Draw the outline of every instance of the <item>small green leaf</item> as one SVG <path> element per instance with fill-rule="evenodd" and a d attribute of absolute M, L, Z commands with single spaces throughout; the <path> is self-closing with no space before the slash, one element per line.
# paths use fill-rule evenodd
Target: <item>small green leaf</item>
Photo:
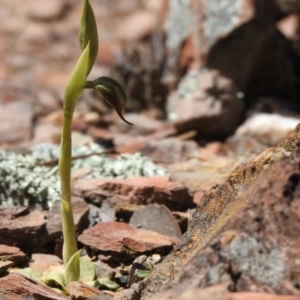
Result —
<path fill-rule="evenodd" d="M 89 281 L 85 281 L 84 283 L 90 286 L 95 288 L 99 288 L 100 286 L 100 284 L 98 280 L 96 279 L 97 280 Z"/>
<path fill-rule="evenodd" d="M 43 276 L 42 281 L 43 282 L 48 286 L 54 289 L 58 289 L 64 292 L 64 293 L 68 293 L 67 292 L 65 285 L 65 280 L 63 271 L 59 271 L 55 270 L 57 271 L 51 271 Z"/>
<path fill-rule="evenodd" d="M 28 267 L 29 268 L 17 269 L 13 269 L 8 272 L 12 273 L 17 273 L 30 278 L 40 282 L 42 282 L 42 274 Z"/>
<path fill-rule="evenodd" d="M 79 261 L 81 250 L 78 250 L 70 259 L 66 266 L 64 270 L 65 283 L 67 286 L 69 282 L 73 281 L 77 281 L 80 277 L 80 272 Z"/>
<path fill-rule="evenodd" d="M 87 71 L 87 75 L 89 74 L 94 64 L 97 57 L 98 51 L 98 35 L 96 22 L 93 10 L 90 4 L 89 0 L 84 0 L 84 4 L 82 12 L 80 28 L 79 35 L 79 42 L 82 53 L 89 41 L 90 43 L 90 50 L 88 66 Z"/>
<path fill-rule="evenodd" d="M 103 289 L 105 289 L 113 291 L 117 291 L 120 287 L 116 282 L 109 280 L 111 279 L 105 278 L 100 278 L 102 279 L 98 279 L 99 284 L 100 282 L 100 287 L 98 288 Z"/>
<path fill-rule="evenodd" d="M 94 265 L 91 260 L 88 256 L 82 256 L 84 257 L 80 257 L 79 264 L 80 262 L 80 280 L 84 282 L 90 282 L 94 280 L 96 275 L 95 273 L 95 269 Z"/>
<path fill-rule="evenodd" d="M 152 270 L 138 270 L 135 272 L 135 276 L 137 276 L 139 278 L 146 278 L 151 274 Z"/>
<path fill-rule="evenodd" d="M 76 65 L 67 85 L 64 96 L 64 113 L 71 114 L 73 113 L 76 104 L 78 99 L 81 95 L 85 86 L 87 74 L 87 69 L 89 57 L 90 48 L 90 44 L 88 43 L 86 47 L 82 53 Z"/>

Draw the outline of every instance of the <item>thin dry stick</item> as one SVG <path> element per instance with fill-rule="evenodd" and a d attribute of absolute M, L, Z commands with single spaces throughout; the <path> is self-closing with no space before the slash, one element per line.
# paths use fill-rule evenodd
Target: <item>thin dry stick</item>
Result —
<path fill-rule="evenodd" d="M 100 152 L 95 152 L 87 154 L 85 154 L 74 156 L 70 159 L 73 160 L 80 159 L 96 155 L 111 154 L 121 154 L 114 148 L 109 148 L 111 149 L 107 149 Z M 50 166 L 55 165 L 59 163 L 59 158 L 56 158 L 42 163 L 41 165 L 46 166 Z"/>

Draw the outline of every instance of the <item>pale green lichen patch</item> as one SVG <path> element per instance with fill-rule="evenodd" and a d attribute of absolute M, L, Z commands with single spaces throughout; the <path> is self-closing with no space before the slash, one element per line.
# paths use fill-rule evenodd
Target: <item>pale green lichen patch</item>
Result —
<path fill-rule="evenodd" d="M 0 185 L 0 204 L 8 206 L 31 206 L 40 205 L 44 208 L 48 208 L 53 201 L 60 199 L 60 185 L 57 164 L 51 166 L 45 165 L 45 162 L 53 161 L 59 157 L 59 147 L 55 145 L 45 144 L 33 147 L 30 153 L 26 154 L 22 154 L 0 150 L 0 172 L 1 176 Z M 120 155 L 115 159 L 103 154 L 99 154 L 105 149 L 94 143 L 85 146 L 73 147 L 72 153 L 72 157 L 85 156 L 87 157 L 72 159 L 72 172 L 85 168 L 90 168 L 90 172 L 84 178 L 126 178 L 140 176 L 152 177 L 164 175 L 168 175 L 167 170 L 160 166 L 154 164 L 150 158 L 143 156 L 139 153 L 131 154 L 124 154 Z M 94 153 L 98 154 L 87 156 Z"/>

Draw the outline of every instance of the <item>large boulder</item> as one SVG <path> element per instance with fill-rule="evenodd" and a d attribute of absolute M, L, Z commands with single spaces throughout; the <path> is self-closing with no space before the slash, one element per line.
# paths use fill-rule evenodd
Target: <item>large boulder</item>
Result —
<path fill-rule="evenodd" d="M 252 160 L 239 166 L 232 172 L 224 183 L 213 187 L 203 197 L 193 216 L 189 229 L 175 249 L 154 271 L 144 284 L 140 286 L 141 299 L 178 299 L 192 289 L 204 289 L 215 284 L 225 286 L 225 291 L 266 293 L 293 295 L 300 296 L 299 286 L 300 256 L 300 210 L 300 187 L 299 183 L 300 173 L 299 169 L 300 159 L 300 124 L 288 137 L 276 147 L 268 149 Z"/>

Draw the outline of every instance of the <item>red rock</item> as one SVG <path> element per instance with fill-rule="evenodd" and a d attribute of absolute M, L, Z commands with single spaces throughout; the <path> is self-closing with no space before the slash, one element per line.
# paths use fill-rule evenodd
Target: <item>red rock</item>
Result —
<path fill-rule="evenodd" d="M 40 112 L 44 115 L 46 115 L 54 111 L 60 110 L 61 108 L 61 104 L 60 100 L 57 95 L 54 94 L 51 90 L 45 89 L 41 89 L 37 91 L 37 97 L 39 100 L 39 102 L 42 107 L 42 112 Z"/>
<path fill-rule="evenodd" d="M 87 145 L 93 142 L 93 139 L 89 135 L 81 133 L 82 132 L 76 131 L 72 131 L 72 145 L 81 146 Z"/>
<path fill-rule="evenodd" d="M 179 60 L 179 65 L 183 68 L 187 67 L 188 65 L 188 71 L 196 70 L 200 67 L 202 62 L 199 59 L 199 57 L 194 57 L 197 52 L 197 47 L 195 43 L 195 39 L 192 36 L 187 39 L 182 48 Z"/>
<path fill-rule="evenodd" d="M 59 95 L 63 95 L 64 93 L 65 88 L 69 80 L 70 76 L 70 72 L 58 70 L 53 71 L 48 69 L 46 70 L 42 70 L 37 73 L 36 76 L 35 80 L 36 84 L 54 90 Z"/>
<path fill-rule="evenodd" d="M 83 113 L 76 111 L 75 111 L 73 115 L 72 124 L 72 130 L 75 131 L 81 132 L 85 132 L 87 128 L 87 123 L 85 121 L 85 117 Z"/>
<path fill-rule="evenodd" d="M 125 2 L 124 2 L 117 0 L 110 0 L 110 2 L 109 3 L 101 2 L 97 2 L 93 3 L 93 9 L 96 16 L 101 19 L 108 19 L 109 23 L 113 17 L 117 17 L 119 20 L 122 16 L 126 15 L 125 16 L 133 12 L 138 8 L 140 7 L 140 0 L 129 0 Z"/>
<path fill-rule="evenodd" d="M 117 56 L 122 50 L 120 43 L 113 41 L 115 42 L 109 41 L 104 41 L 100 43 L 99 44 L 97 60 L 97 61 L 99 64 L 110 65 L 117 63 Z"/>
<path fill-rule="evenodd" d="M 14 263 L 12 261 L 8 260 L 2 261 L 0 259 L 0 275 L 5 274 L 9 268 L 13 267 Z"/>
<path fill-rule="evenodd" d="M 240 292 L 238 293 L 230 293 L 230 299 L 235 300 L 299 300 L 300 298 L 299 296 L 283 295 L 278 295 L 262 293 L 241 292 Z"/>
<path fill-rule="evenodd" d="M 26 28 L 27 29 L 22 32 L 20 38 L 23 43 L 33 43 L 38 44 L 43 43 L 47 43 L 47 36 L 45 27 L 42 23 L 38 23 L 33 21 L 30 22 L 29 21 Z"/>
<path fill-rule="evenodd" d="M 219 155 L 222 151 L 223 144 L 220 142 L 211 142 L 209 143 L 208 143 L 203 147 L 200 148 L 200 152 L 203 153 L 214 155 Z"/>
<path fill-rule="evenodd" d="M 145 147 L 145 142 L 139 140 L 139 141 L 134 142 L 130 144 L 123 146 L 118 146 L 116 149 L 117 152 L 120 153 L 129 153 L 133 154 L 137 152 L 140 152 L 141 149 Z"/>
<path fill-rule="evenodd" d="M 84 231 L 83 234 L 78 237 L 78 240 L 85 245 L 101 251 L 107 252 L 111 251 L 121 253 L 127 250 L 139 253 L 156 250 L 156 251 L 172 247 L 175 243 L 169 238 L 149 230 L 137 229 L 124 223 L 118 222 L 107 222 L 103 223 L 100 223 Z"/>
<path fill-rule="evenodd" d="M 72 171 L 71 176 L 71 181 L 74 181 L 84 177 L 90 173 L 91 173 L 92 169 L 91 167 L 86 167 Z"/>
<path fill-rule="evenodd" d="M 285 138 L 291 133 L 300 121 L 300 118 L 290 117 L 284 116 L 277 114 L 257 113 L 248 118 L 243 124 L 239 126 L 234 135 L 227 139 L 227 145 L 237 154 L 249 152 L 252 153 L 259 153 L 266 149 L 266 148 L 275 146 Z"/>
<path fill-rule="evenodd" d="M 191 130 L 196 130 L 198 134 L 201 138 L 216 139 L 227 137 L 234 132 L 240 121 L 241 117 L 241 112 L 240 101 L 237 97 L 238 90 L 233 81 L 213 71 L 201 72 L 197 71 L 186 75 L 182 80 L 177 91 L 172 93 L 169 97 L 167 105 L 168 118 L 172 122 L 179 133 L 182 133 Z M 215 91 L 212 95 L 211 90 Z M 191 84 L 192 88 L 189 87 Z"/>
<path fill-rule="evenodd" d="M 178 133 L 177 132 L 173 125 L 169 124 L 167 124 L 167 125 L 162 128 L 161 128 L 157 131 L 153 133 L 148 136 L 147 135 L 147 140 L 158 140 L 174 136 Z"/>
<path fill-rule="evenodd" d="M 139 142 L 143 142 L 143 138 L 135 137 L 132 135 L 130 134 L 116 133 L 112 135 L 114 136 L 113 137 L 114 145 L 116 145 L 116 147 L 130 146 L 131 145 Z"/>
<path fill-rule="evenodd" d="M 199 191 L 195 193 L 193 199 L 194 203 L 198 205 L 199 204 L 200 204 L 203 194 L 204 196 L 204 191 Z"/>
<path fill-rule="evenodd" d="M 7 219 L 5 220 L 14 219 L 18 217 L 27 215 L 31 212 L 30 211 L 28 207 L 18 207 L 14 206 L 12 207 L 6 207 L 0 206 L 0 216 L 2 220 Z"/>
<path fill-rule="evenodd" d="M 15 101 L 8 103 L 0 103 L 0 117 L 1 121 L 0 126 L 0 144 L 5 143 L 10 143 L 17 142 L 26 141 L 31 137 L 32 123 L 34 114 L 32 105 L 24 101 Z M 22 118 L 19 117 L 22 116 Z"/>
<path fill-rule="evenodd" d="M 61 128 L 62 127 L 51 124 L 37 124 L 34 128 L 33 138 L 30 142 L 31 145 L 46 143 L 58 144 L 60 142 L 61 134 Z"/>
<path fill-rule="evenodd" d="M 37 272 L 42 273 L 47 270 L 50 270 L 52 266 L 53 267 L 60 266 L 62 265 L 62 260 L 58 257 L 54 255 L 49 254 L 33 253 L 31 259 L 30 264 L 29 262 L 29 267 Z"/>
<path fill-rule="evenodd" d="M 93 111 L 95 112 L 88 112 L 83 115 L 83 120 L 86 124 L 91 125 L 95 125 L 99 124 L 100 120 L 101 122 L 101 117 L 98 112 Z M 85 129 L 87 129 L 86 127 Z M 99 129 L 101 129 L 100 127 Z"/>
<path fill-rule="evenodd" d="M 94 138 L 95 139 L 104 139 L 111 140 L 112 138 L 112 133 L 109 131 L 103 128 L 101 128 L 94 126 L 89 126 L 88 129 L 88 134 Z"/>
<path fill-rule="evenodd" d="M 215 185 L 223 183 L 230 173 L 240 164 L 247 161 L 248 159 L 256 156 L 252 155 L 237 155 L 232 157 L 228 156 L 220 156 L 207 154 L 200 151 L 197 156 L 192 157 L 185 161 L 169 165 L 168 170 L 170 173 L 173 180 L 181 183 L 188 188 L 191 193 L 201 192 L 194 197 L 194 201 L 199 202 L 201 195 L 200 193 L 204 194 L 208 190 Z"/>
<path fill-rule="evenodd" d="M 8 255 L 16 254 L 20 252 L 20 249 L 19 248 L 5 245 L 0 245 L 0 255 L 6 255 L 10 254 Z"/>
<path fill-rule="evenodd" d="M 132 131 L 140 135 L 152 133 L 157 130 L 164 127 L 165 123 L 163 122 L 147 116 L 143 114 L 142 114 L 129 113 L 124 115 L 124 116 L 126 120 L 130 120 L 130 122 L 134 124 L 134 127 L 132 127 Z"/>
<path fill-rule="evenodd" d="M 39 121 L 40 124 L 50 124 L 55 125 L 61 127 L 62 127 L 63 121 L 63 114 L 61 108 L 50 113 L 45 116 L 40 118 Z"/>
<path fill-rule="evenodd" d="M 14 219 L 10 219 L 6 217 L 0 219 L 0 244 L 15 245 L 22 247 L 28 247 L 29 245 L 32 247 L 36 245 L 42 245 L 46 243 L 45 237 L 43 234 L 43 230 L 45 227 L 46 222 L 45 217 L 45 212 L 36 211 L 24 216 L 18 217 Z"/>
<path fill-rule="evenodd" d="M 202 289 L 197 288 L 199 289 L 194 288 L 187 291 L 181 294 L 177 299 L 178 300 L 200 299 L 203 300 L 231 300 L 231 299 L 228 295 L 228 291 L 225 285 L 217 285 Z M 152 300 L 164 300 L 168 299 L 170 295 L 167 293 L 164 294 L 159 296 L 160 297 L 156 297 Z"/>
<path fill-rule="evenodd" d="M 176 138 L 168 138 L 160 140 L 145 142 L 145 146 L 138 150 L 142 153 L 142 154 L 151 158 L 154 162 L 163 163 L 173 163 L 177 162 L 184 161 L 194 154 L 198 153 L 199 149 L 198 144 L 194 141 L 182 141 Z"/>
<path fill-rule="evenodd" d="M 106 198 L 111 204 L 115 205 L 119 203 L 126 204 L 145 204 L 154 203 L 163 204 L 172 209 L 179 210 L 192 207 L 193 206 L 192 197 L 184 186 L 176 182 L 172 182 L 165 176 L 161 176 L 152 178 L 144 177 L 139 177 L 123 179 L 80 179 L 74 182 L 74 193 L 84 198 L 86 197 L 95 203 L 100 203 Z"/>
<path fill-rule="evenodd" d="M 154 12 L 148 11 L 136 11 L 127 17 L 123 19 L 119 26 L 116 28 L 115 33 L 117 39 L 123 41 L 135 41 L 144 37 L 148 35 L 153 32 L 158 25 L 158 21 L 157 17 Z"/>
<path fill-rule="evenodd" d="M 42 3 L 38 0 L 24 0 L 18 7 L 19 8 L 17 9 L 24 10 L 27 15 L 32 18 L 36 19 L 45 20 L 49 20 L 57 18 L 63 13 L 63 10 L 66 4 L 66 1 L 56 0 L 50 1 L 46 3 Z"/>
<path fill-rule="evenodd" d="M 202 289 L 198 288 L 191 289 L 183 293 L 183 294 L 176 298 L 176 300 L 189 300 L 193 299 L 210 300 L 269 300 L 298 300 L 300 296 L 283 295 L 279 295 L 263 293 L 243 292 L 235 292 L 233 293 L 228 291 L 227 287 L 223 284 L 224 285 L 216 285 Z M 151 300 L 165 300 L 170 299 L 170 295 L 166 293 L 157 297 L 151 298 Z"/>
<path fill-rule="evenodd" d="M 66 300 L 70 298 L 59 293 L 54 291 L 50 288 L 46 287 L 46 286 L 31 279 L 29 279 L 19 274 L 11 274 L 5 277 L 0 278 L 0 295 L 1 299 L 14 300 L 22 300 L 24 296 L 28 296 L 33 297 L 36 299 L 43 299 L 62 300 Z"/>
<path fill-rule="evenodd" d="M 19 248 L 11 246 L 4 245 L 0 245 L 0 261 L 4 261 L 8 260 L 12 262 L 15 267 L 20 265 L 24 265 L 29 260 L 25 253 L 22 252 Z"/>
<path fill-rule="evenodd" d="M 151 10 L 156 12 L 157 13 L 161 13 L 165 10 L 168 3 L 167 4 L 167 0 L 143 0 L 143 5 L 147 10 Z"/>
<path fill-rule="evenodd" d="M 295 14 L 292 14 L 281 20 L 277 23 L 277 27 L 280 31 L 286 38 L 291 39 L 291 40 L 296 39 L 298 24 L 299 20 L 299 16 Z"/>
<path fill-rule="evenodd" d="M 95 288 L 84 283 L 80 281 L 72 281 L 74 282 L 70 282 L 67 286 L 67 289 L 69 292 L 72 298 L 77 299 L 90 299 L 92 296 L 93 298 L 103 294 L 99 289 Z"/>
<path fill-rule="evenodd" d="M 62 236 L 62 230 L 61 207 L 61 202 L 59 199 L 58 201 L 54 201 L 49 211 L 48 218 L 46 226 L 48 241 L 52 241 Z M 87 203 L 82 199 L 78 197 L 72 197 L 72 208 L 74 219 L 74 221 L 77 232 L 82 232 L 84 226 L 87 222 L 89 207 Z"/>

